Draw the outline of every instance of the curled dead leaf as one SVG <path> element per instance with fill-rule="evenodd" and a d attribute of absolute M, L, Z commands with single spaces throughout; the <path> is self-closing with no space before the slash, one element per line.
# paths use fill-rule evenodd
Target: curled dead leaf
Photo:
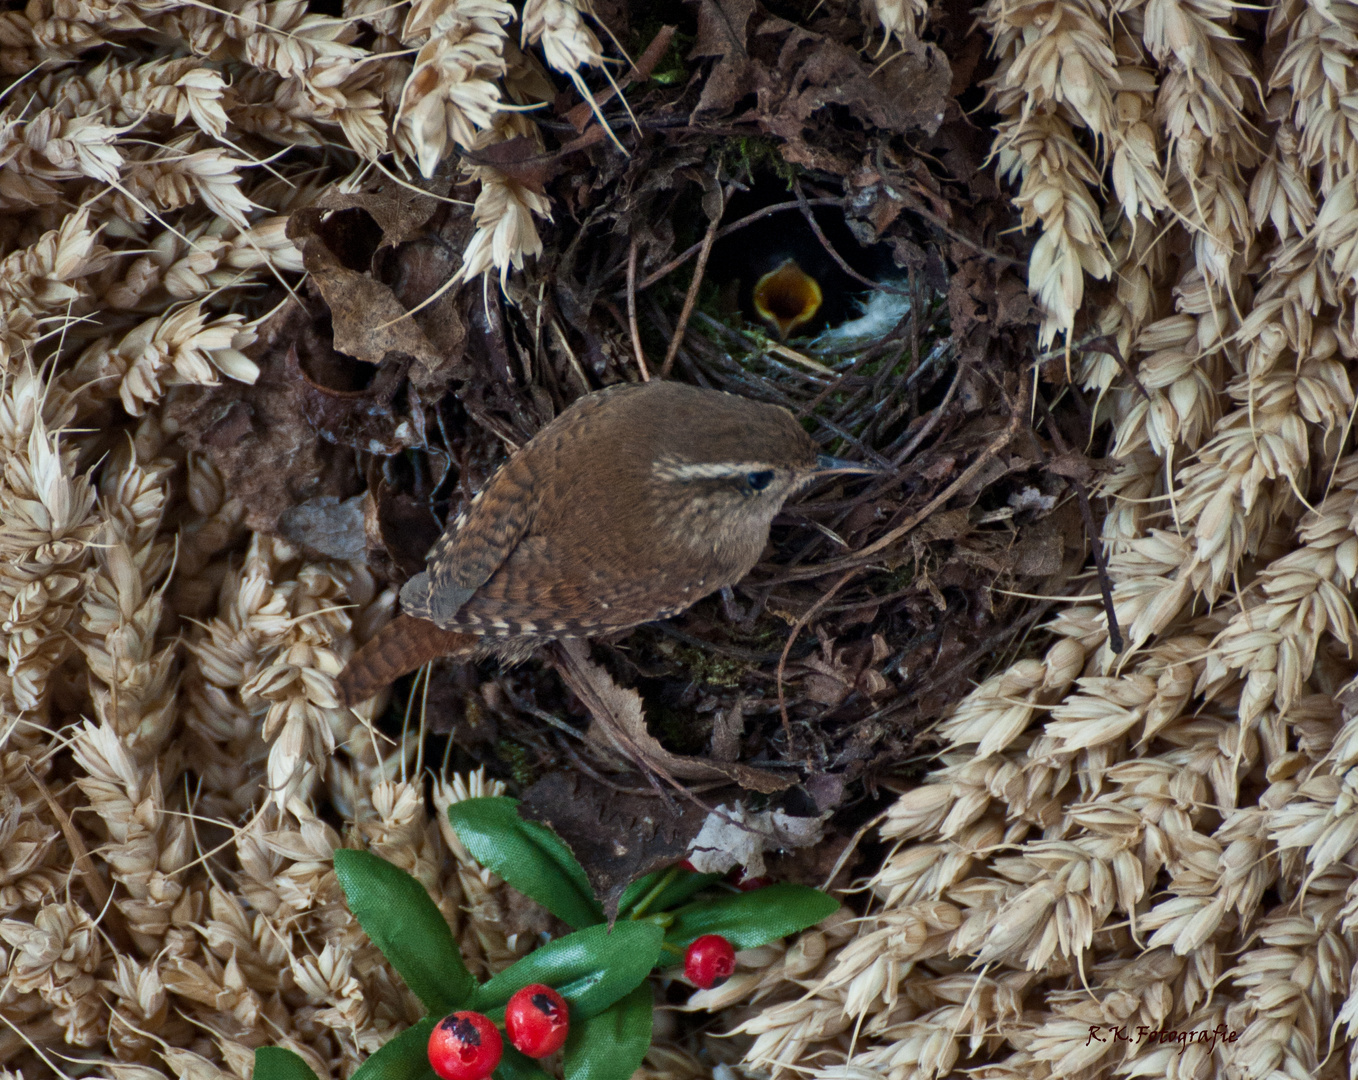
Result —
<path fill-rule="evenodd" d="M 590 659 L 586 642 L 571 639 L 557 645 L 558 671 L 566 684 L 587 707 L 594 721 L 589 731 L 641 767 L 673 780 L 730 780 L 749 790 L 770 794 L 794 786 L 798 779 L 735 763 L 675 754 L 667 750 L 647 731 L 641 696 L 634 690 L 620 687 L 605 669 Z"/>

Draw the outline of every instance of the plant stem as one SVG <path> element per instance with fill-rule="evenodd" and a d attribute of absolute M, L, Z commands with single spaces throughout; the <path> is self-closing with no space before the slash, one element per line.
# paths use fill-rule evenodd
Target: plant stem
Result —
<path fill-rule="evenodd" d="M 677 875 L 680 868 L 677 864 L 670 867 L 657 883 L 642 897 L 629 914 L 629 918 L 634 920 L 640 918 L 655 899 L 664 891 Z"/>

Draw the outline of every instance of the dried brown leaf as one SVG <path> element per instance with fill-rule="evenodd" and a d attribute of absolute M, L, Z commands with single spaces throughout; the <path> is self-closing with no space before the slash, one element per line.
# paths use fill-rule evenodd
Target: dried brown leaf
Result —
<path fill-rule="evenodd" d="M 743 765 L 675 754 L 665 749 L 647 730 L 642 699 L 636 691 L 620 687 L 607 671 L 589 658 L 587 645 L 577 640 L 566 640 L 557 647 L 558 670 L 566 684 L 586 705 L 594 720 L 598 738 L 641 766 L 666 777 L 678 780 L 731 780 L 750 790 L 767 793 L 785 790 L 796 783 L 796 779 Z"/>

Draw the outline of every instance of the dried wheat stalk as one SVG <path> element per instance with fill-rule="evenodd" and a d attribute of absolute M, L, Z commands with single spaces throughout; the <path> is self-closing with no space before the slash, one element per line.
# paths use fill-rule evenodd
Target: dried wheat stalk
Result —
<path fill-rule="evenodd" d="M 512 8 L 491 4 L 423 5 L 404 21 L 383 4 L 354 5 L 351 18 L 318 15 L 296 0 L 171 7 L 156 3 L 40 1 L 0 15 L 0 1067 L 7 1076 L 52 1075 L 71 1052 L 99 1076 L 154 1080 L 157 1076 L 248 1077 L 255 1047 L 277 1043 L 299 1052 L 322 1075 L 345 1075 L 419 1014 L 419 1007 L 350 917 L 331 870 L 331 852 L 340 844 L 369 846 L 419 876 L 444 911 L 474 969 L 489 975 L 528 951 L 546 926 L 545 914 L 476 866 L 438 821 L 448 802 L 493 789 L 479 777 L 445 779 L 432 807 L 415 772 L 418 731 L 392 746 L 361 715 L 338 707 L 332 679 L 356 645 L 392 616 L 395 600 L 359 566 L 312 560 L 273 537 L 247 535 L 243 507 L 209 462 L 186 452 L 163 409 L 185 387 L 254 380 L 259 371 L 245 353 L 257 326 L 233 308 L 250 287 L 303 269 L 285 230 L 287 212 L 315 200 L 330 179 L 284 155 L 261 167 L 280 148 L 337 143 L 370 160 L 398 145 L 404 125 L 402 88 L 431 70 L 439 85 L 425 90 L 446 113 L 445 73 L 401 55 L 454 33 L 459 18 L 488 20 L 505 47 L 483 72 L 516 100 L 538 91 L 531 66 L 504 33 Z M 477 220 L 485 227 L 486 268 L 506 273 L 540 248 L 532 216 L 549 214 L 547 201 L 486 167 Z M 499 89 L 474 119 L 465 146 L 536 132 L 531 122 L 501 109 Z M 315 816 L 322 795 L 350 824 L 342 835 Z M 380 36 L 371 50 L 354 44 L 365 20 Z"/>
<path fill-rule="evenodd" d="M 980 685 L 938 729 L 946 747 L 926 784 L 901 795 L 881 830 L 899 845 L 866 884 L 879 903 L 822 986 L 765 990 L 805 1018 L 813 1039 L 760 1037 L 750 1059 L 777 1071 L 808 1068 L 818 1077 L 939 1077 L 985 1057 L 986 1076 L 1341 1076 L 1355 1023 L 1350 994 L 1358 838 L 1352 811 L 1354 576 L 1358 571 L 1354 457 L 1340 457 L 1354 410 L 1353 136 L 1341 106 L 1358 49 L 1354 8 L 1291 2 L 1269 8 L 1262 54 L 1236 29 L 1233 5 L 1165 2 L 1117 7 L 1071 2 L 997 3 L 982 12 L 1000 63 L 990 91 L 1005 120 L 994 143 L 1001 174 L 1015 181 L 1026 222 L 1041 227 L 1029 278 L 1044 313 L 1043 340 L 1073 333 L 1078 317 L 1117 342 L 1149 396 L 1127 381 L 1113 356 L 1087 351 L 1075 372 L 1115 431 L 1102 539 L 1129 653 L 1111 654 L 1101 610 L 1073 605 L 1057 616 L 1044 657 L 1015 663 Z M 940 904 L 937 942 L 918 918 Z M 1180 1031 L 1175 1042 L 1147 1044 L 1144 1031 Z M 1233 1040 L 1191 1041 L 1224 1025 Z M 830 1021 L 841 1013 L 856 1018 L 849 1032 Z"/>

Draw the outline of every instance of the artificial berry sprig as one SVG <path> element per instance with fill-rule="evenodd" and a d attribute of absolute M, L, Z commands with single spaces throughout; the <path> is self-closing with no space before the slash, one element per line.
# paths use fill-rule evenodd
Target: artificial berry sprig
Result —
<path fill-rule="evenodd" d="M 442 1080 L 483 1080 L 491 1075 L 499 1063 L 503 1052 L 503 1042 L 500 1034 L 492 1022 L 484 1015 L 470 1011 L 458 1011 L 446 1017 L 436 1025 L 431 1034 L 428 1045 L 428 1058 L 431 1067 Z"/>
<path fill-rule="evenodd" d="M 734 949 L 753 949 L 811 926 L 836 911 L 837 901 L 815 889 L 774 883 L 753 894 L 732 885 L 716 890 L 718 874 L 697 873 L 678 865 L 650 874 L 628 887 L 619 903 L 618 919 L 610 925 L 582 867 L 566 845 L 545 826 L 520 818 L 516 801 L 501 796 L 467 799 L 448 807 L 449 820 L 470 854 L 576 931 L 554 939 L 483 983 L 468 970 L 447 920 L 419 879 L 369 852 L 344 847 L 334 852 L 334 870 L 352 914 L 431 1016 L 380 1047 L 360 1069 L 364 1078 L 411 1077 L 434 1072 L 443 1080 L 486 1080 L 501 1066 L 520 1080 L 545 1074 L 520 1055 L 565 1052 L 564 1067 L 579 1080 L 627 1080 L 640 1065 L 650 1044 L 653 998 L 647 975 L 684 958 L 691 983 L 708 989 L 734 972 Z M 298 1055 L 278 1047 L 260 1047 L 256 1055 L 257 1080 L 295 1080 L 315 1076 Z M 502 1002 L 509 1012 L 500 1032 L 484 1014 L 467 1007 L 498 1011 Z M 548 997 L 551 986 L 570 987 L 569 1003 Z M 520 1001 L 510 1010 L 509 999 L 521 987 Z M 503 1044 L 511 1036 L 522 1049 Z"/>
<path fill-rule="evenodd" d="M 557 991 L 543 984 L 532 984 L 517 991 L 506 1004 L 505 1027 L 511 1045 L 530 1058 L 538 1059 L 552 1054 L 563 1046 L 569 1033 L 569 1016 L 567 1003 Z"/>
<path fill-rule="evenodd" d="M 698 987 L 705 990 L 724 982 L 734 972 L 735 962 L 734 948 L 726 938 L 720 935 L 708 934 L 695 939 L 686 949 L 684 959 L 684 974 Z"/>

